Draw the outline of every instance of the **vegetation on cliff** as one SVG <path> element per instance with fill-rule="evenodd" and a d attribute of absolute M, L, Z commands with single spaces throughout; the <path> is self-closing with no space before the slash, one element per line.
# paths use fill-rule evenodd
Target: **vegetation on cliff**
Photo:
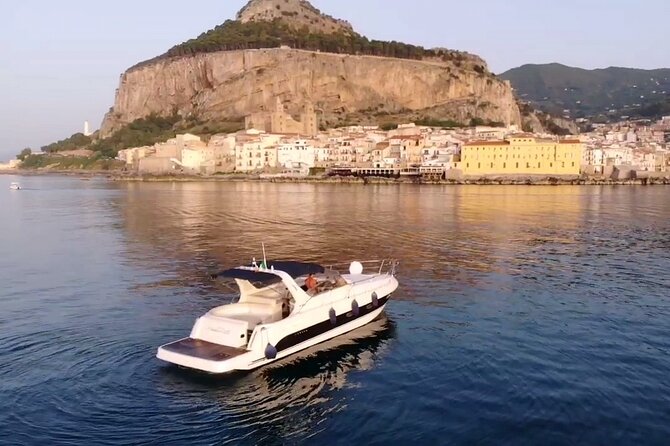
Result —
<path fill-rule="evenodd" d="M 117 160 L 110 159 L 99 154 L 89 157 L 83 157 L 61 156 L 54 153 L 39 155 L 33 154 L 26 157 L 20 167 L 22 169 L 40 169 L 63 170 L 94 170 L 107 171 L 119 169 L 123 167 L 123 163 Z"/>
<path fill-rule="evenodd" d="M 573 128 L 567 128 L 560 125 L 555 117 L 550 114 L 535 109 L 530 103 L 524 102 L 518 102 L 522 117 L 522 127 L 523 131 L 531 133 L 542 132 L 548 132 L 555 135 L 564 136 L 576 134 L 579 130 L 574 123 L 570 124 Z M 564 118 L 563 122 L 567 122 Z"/>
<path fill-rule="evenodd" d="M 136 147 L 149 146 L 162 142 L 174 137 L 178 134 L 191 133 L 206 137 L 221 133 L 232 133 L 244 128 L 243 123 L 238 121 L 212 122 L 204 122 L 195 117 L 184 119 L 176 113 L 166 117 L 152 115 L 135 121 L 125 126 L 107 138 L 99 140 L 91 145 L 90 149 L 111 158 L 115 157 L 120 150 Z"/>
<path fill-rule="evenodd" d="M 20 153 L 16 155 L 16 159 L 22 161 L 23 161 L 29 156 L 32 154 L 32 149 L 30 148 L 24 148 Z"/>
<path fill-rule="evenodd" d="M 81 133 L 76 133 L 71 136 L 67 138 L 45 146 L 41 147 L 41 151 L 48 153 L 63 151 L 75 150 L 84 147 L 88 146 L 93 141 L 90 137 L 85 135 Z"/>
<path fill-rule="evenodd" d="M 122 128 L 109 137 L 97 141 L 90 146 L 90 149 L 103 155 L 112 158 L 116 157 L 119 151 L 127 148 L 147 146 L 163 141 L 176 136 L 176 131 L 174 127 L 181 119 L 180 115 L 174 114 L 167 117 L 152 115 L 135 121 Z"/>
<path fill-rule="evenodd" d="M 230 133 L 243 129 L 243 123 L 238 121 L 226 122 L 205 122 L 193 117 L 184 119 L 176 113 L 166 117 L 151 115 L 145 118 L 139 119 L 125 126 L 107 138 L 95 140 L 80 133 L 75 134 L 68 138 L 42 147 L 42 151 L 50 155 L 58 156 L 58 152 L 80 149 L 88 149 L 95 152 L 94 158 L 115 158 L 120 150 L 136 147 L 148 146 L 174 138 L 177 134 L 190 133 L 198 134 L 205 137 L 220 133 Z M 24 164 L 26 168 L 39 168 L 49 164 L 50 156 L 42 156 L 39 161 L 40 155 L 31 155 L 24 150 L 18 156 L 25 160 L 30 158 L 30 162 Z"/>
<path fill-rule="evenodd" d="M 295 49 L 343 54 L 367 55 L 419 60 L 431 58 L 454 62 L 458 66 L 468 58 L 465 53 L 443 49 L 427 49 L 419 46 L 392 41 L 371 40 L 354 32 L 323 33 L 310 31 L 308 27 L 296 28 L 279 18 L 271 21 L 242 22 L 229 20 L 194 39 L 189 40 L 170 49 L 163 55 L 138 65 L 143 65 L 167 58 L 191 56 L 201 53 L 225 51 L 270 48 L 278 48 L 282 46 L 288 46 Z M 486 72 L 484 65 L 477 65 L 473 68 L 481 74 Z"/>

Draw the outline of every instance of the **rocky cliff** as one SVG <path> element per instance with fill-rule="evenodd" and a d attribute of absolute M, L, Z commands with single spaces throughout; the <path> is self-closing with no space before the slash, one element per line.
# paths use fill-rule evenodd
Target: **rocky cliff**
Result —
<path fill-rule="evenodd" d="M 288 111 L 297 114 L 306 101 L 313 102 L 324 124 L 337 124 L 350 113 L 364 112 L 378 115 L 408 112 L 424 112 L 425 117 L 451 119 L 463 122 L 475 117 L 491 121 L 520 124 L 520 114 L 511 90 L 507 84 L 492 77 L 446 64 L 367 56 L 340 55 L 281 49 L 269 49 L 212 53 L 174 60 L 165 60 L 127 72 L 123 75 L 113 108 L 105 118 L 102 128 L 103 135 L 108 135 L 128 123 L 151 114 L 169 114 L 176 110 L 183 116 L 194 115 L 205 120 L 240 119 L 253 112 L 272 109 L 279 97 L 286 105 Z"/>
<path fill-rule="evenodd" d="M 373 122 L 378 117 L 392 115 L 454 120 L 465 123 L 474 118 L 507 124 L 521 124 L 521 115 L 509 84 L 494 77 L 476 56 L 455 52 L 422 60 L 332 53 L 281 48 L 209 52 L 177 57 L 163 57 L 137 65 L 123 74 L 114 105 L 105 118 L 101 128 L 101 136 L 105 137 L 135 120 L 154 114 L 166 116 L 176 113 L 184 117 L 193 116 L 206 121 L 240 120 L 248 114 L 271 109 L 280 98 L 290 113 L 296 114 L 309 101 L 316 107 L 322 125 L 327 126 L 347 122 L 350 115 L 362 116 Z M 276 15 L 283 15 L 277 7 L 307 8 L 310 4 L 301 0 L 254 0 L 237 15 L 242 20 L 279 20 Z M 339 21 L 328 17 L 324 22 L 329 27 L 337 25 L 349 29 Z M 353 33 L 350 42 L 360 42 L 361 36 Z M 372 42 L 380 48 L 384 48 L 384 42 Z"/>

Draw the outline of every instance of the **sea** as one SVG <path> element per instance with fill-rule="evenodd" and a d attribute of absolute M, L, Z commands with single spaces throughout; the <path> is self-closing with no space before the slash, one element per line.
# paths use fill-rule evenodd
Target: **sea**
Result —
<path fill-rule="evenodd" d="M 670 187 L 661 186 L 455 186 L 237 183 L 225 182 L 115 182 L 102 177 L 42 176 L 2 176 L 0 185 L 0 444 L 23 445 L 661 445 L 670 444 Z M 334 263 L 397 258 L 399 286 L 383 317 L 363 328 L 256 371 L 225 376 L 199 374 L 165 364 L 155 358 L 157 346 L 188 336 L 196 317 L 235 298 L 235 289 L 211 278 L 211 273 L 261 258 L 264 243 L 268 258 Z M 9 191 L 11 181 L 20 181 L 23 190 Z"/>

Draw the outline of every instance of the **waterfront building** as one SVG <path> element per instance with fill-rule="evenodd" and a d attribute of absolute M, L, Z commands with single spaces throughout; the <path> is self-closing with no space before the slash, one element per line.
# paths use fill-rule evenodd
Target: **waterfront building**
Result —
<path fill-rule="evenodd" d="M 425 143 L 424 137 L 419 135 L 411 135 L 407 136 L 404 135 L 400 136 L 395 136 L 390 138 L 389 141 L 391 147 L 395 157 L 405 164 L 414 164 L 419 165 L 422 160 L 422 154 Z"/>
<path fill-rule="evenodd" d="M 206 173 L 203 171 L 206 166 L 205 164 L 214 160 L 214 149 L 208 147 L 203 142 L 202 145 L 186 147 L 181 151 L 181 166 L 195 173 Z"/>
<path fill-rule="evenodd" d="M 315 147 L 315 165 L 318 167 L 326 167 L 324 168 L 333 167 L 336 163 L 336 159 L 334 155 L 334 151 L 331 147 L 325 146 L 327 147 Z"/>
<path fill-rule="evenodd" d="M 277 165 L 287 168 L 308 166 L 306 167 L 314 167 L 316 160 L 316 151 L 305 139 L 299 139 L 284 143 L 277 147 Z"/>
<path fill-rule="evenodd" d="M 146 158 L 155 153 L 155 148 L 152 146 L 142 146 L 144 147 L 139 147 L 121 150 L 117 153 L 117 159 L 125 162 L 127 166 L 132 166 L 137 167 L 139 163 L 142 159 Z"/>
<path fill-rule="evenodd" d="M 658 161 L 656 153 L 654 150 L 646 149 L 648 150 L 638 150 L 633 152 L 633 162 L 632 164 L 633 170 L 639 171 L 652 172 L 657 171 L 657 162 Z"/>
<path fill-rule="evenodd" d="M 583 154 L 582 163 L 583 169 L 586 173 L 593 174 L 603 174 L 605 165 L 605 153 L 603 149 L 599 147 L 592 147 L 584 150 Z"/>
<path fill-rule="evenodd" d="M 574 139 L 555 140 L 537 138 L 531 135 L 522 134 L 511 137 L 507 140 L 495 141 L 474 141 L 464 144 L 461 150 L 461 161 L 458 166 L 465 175 L 579 175 L 583 146 L 580 140 Z"/>
<path fill-rule="evenodd" d="M 269 134 L 253 129 L 236 134 L 235 157 L 235 171 L 240 172 L 250 172 L 271 169 L 277 167 L 277 147 L 280 143 L 287 135 L 273 134 Z"/>
<path fill-rule="evenodd" d="M 628 147 L 623 147 L 616 145 L 612 145 L 612 146 L 604 148 L 604 156 L 606 165 L 615 166 L 632 166 L 633 162 L 633 149 Z"/>
<path fill-rule="evenodd" d="M 276 159 L 276 155 L 273 157 L 271 151 L 266 152 L 270 147 L 274 147 L 274 152 L 276 153 L 276 147 L 267 143 L 260 138 L 251 139 L 241 142 L 236 145 L 236 163 L 235 170 L 239 172 L 250 172 L 262 170 L 269 167 L 275 167 L 276 164 L 270 166 L 270 157 Z"/>

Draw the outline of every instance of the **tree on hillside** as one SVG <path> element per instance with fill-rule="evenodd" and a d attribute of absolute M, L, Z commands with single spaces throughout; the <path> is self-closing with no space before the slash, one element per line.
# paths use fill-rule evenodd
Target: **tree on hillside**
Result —
<path fill-rule="evenodd" d="M 26 158 L 32 154 L 32 149 L 30 148 L 24 148 L 16 157 L 18 160 L 25 161 Z"/>

